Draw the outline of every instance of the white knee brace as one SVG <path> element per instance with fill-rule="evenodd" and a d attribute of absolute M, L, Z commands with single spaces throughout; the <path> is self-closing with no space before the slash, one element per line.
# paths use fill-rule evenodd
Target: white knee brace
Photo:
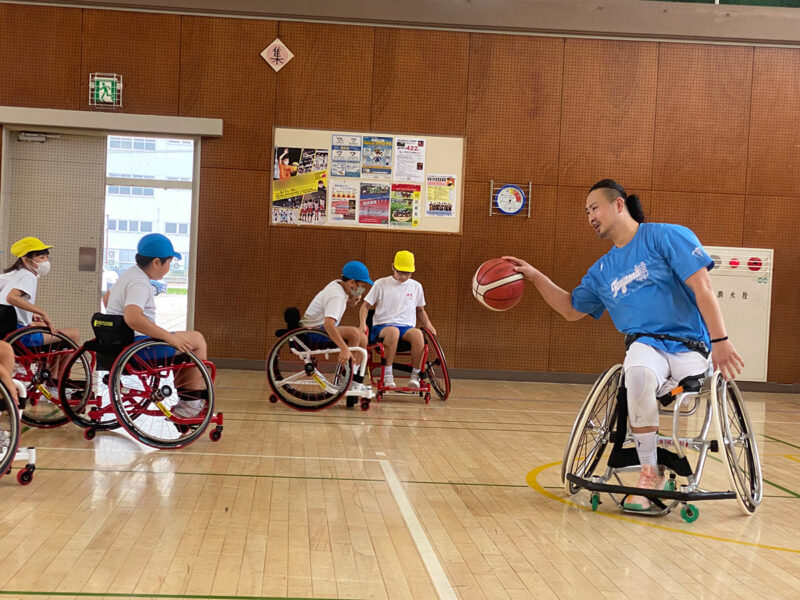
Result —
<path fill-rule="evenodd" d="M 659 422 L 658 406 L 656 396 L 658 381 L 654 372 L 649 367 L 635 366 L 625 370 L 625 387 L 627 391 L 627 398 L 630 423 L 632 427 L 645 427 L 658 426 Z"/>

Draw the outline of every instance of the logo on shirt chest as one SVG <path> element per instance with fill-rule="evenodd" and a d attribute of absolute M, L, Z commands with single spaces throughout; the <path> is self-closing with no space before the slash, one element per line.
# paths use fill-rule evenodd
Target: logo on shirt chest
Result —
<path fill-rule="evenodd" d="M 612 280 L 610 285 L 612 296 L 616 298 L 620 291 L 623 295 L 627 294 L 628 286 L 635 281 L 644 281 L 648 279 L 649 275 L 646 264 L 645 262 L 639 262 L 634 268 L 633 272 Z"/>

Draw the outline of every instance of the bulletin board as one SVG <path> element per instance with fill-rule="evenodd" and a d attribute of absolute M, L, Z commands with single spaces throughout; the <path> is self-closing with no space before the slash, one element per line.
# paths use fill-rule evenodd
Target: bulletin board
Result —
<path fill-rule="evenodd" d="M 273 173 L 269 200 L 271 224 L 277 226 L 328 227 L 415 232 L 461 233 L 464 180 L 464 139 L 459 137 L 304 129 L 274 128 Z"/>
<path fill-rule="evenodd" d="M 743 359 L 745 364 L 743 371 L 737 379 L 747 381 L 767 381 L 773 263 L 773 250 L 767 249 L 704 246 L 715 263 L 715 268 L 709 273 L 724 319 L 728 336 Z"/>

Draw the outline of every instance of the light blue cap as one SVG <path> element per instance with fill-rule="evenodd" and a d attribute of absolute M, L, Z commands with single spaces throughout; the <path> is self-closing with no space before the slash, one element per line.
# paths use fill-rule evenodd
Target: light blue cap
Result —
<path fill-rule="evenodd" d="M 370 278 L 368 268 L 362 263 L 358 261 L 350 261 L 344 265 L 342 272 L 342 276 L 353 280 L 365 282 L 371 285 L 374 283 Z"/>
<path fill-rule="evenodd" d="M 182 255 L 174 250 L 172 243 L 167 237 L 159 233 L 151 233 L 141 238 L 138 244 L 137 253 L 144 257 L 153 258 L 162 258 L 173 257 L 179 260 L 182 260 Z"/>

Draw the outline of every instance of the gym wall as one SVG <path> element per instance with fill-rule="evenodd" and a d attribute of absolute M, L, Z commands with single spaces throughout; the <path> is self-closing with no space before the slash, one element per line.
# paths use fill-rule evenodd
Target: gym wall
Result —
<path fill-rule="evenodd" d="M 224 137 L 202 142 L 196 313 L 195 327 L 207 335 L 213 357 L 263 359 L 287 305 L 305 306 L 349 259 L 365 260 L 375 277 L 388 274 L 393 252 L 406 248 L 418 254 L 418 278 L 425 287 L 429 312 L 452 368 L 596 373 L 622 358 L 622 339 L 606 318 L 566 324 L 529 287 L 521 304 L 508 313 L 489 313 L 471 298 L 470 281 L 477 266 L 486 259 L 511 253 L 528 259 L 568 290 L 575 286 L 589 265 L 609 248 L 590 230 L 582 210 L 587 188 L 598 179 L 612 177 L 640 196 L 650 220 L 678 222 L 694 229 L 704 244 L 775 248 L 769 381 L 800 383 L 800 248 L 798 244 L 800 185 L 800 49 L 525 36 L 223 18 L 0 4 L 0 105 L 88 110 L 88 73 L 112 72 L 124 75 L 124 112 L 223 118 Z M 466 136 L 463 233 L 459 235 L 269 227 L 268 209 L 273 126 Z M 489 179 L 534 184 L 531 218 L 488 216 Z M 296 56 L 276 75 L 258 54 L 278 35 Z"/>

